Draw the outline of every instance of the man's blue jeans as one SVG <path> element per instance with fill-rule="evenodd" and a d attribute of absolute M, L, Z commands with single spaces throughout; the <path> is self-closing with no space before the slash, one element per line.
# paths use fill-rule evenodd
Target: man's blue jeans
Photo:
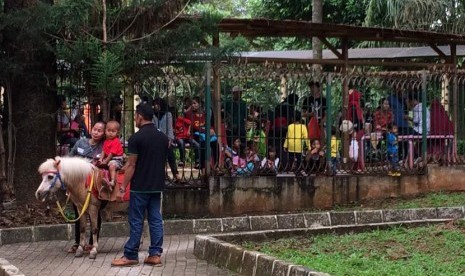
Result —
<path fill-rule="evenodd" d="M 149 249 L 149 256 L 159 255 L 160 257 L 163 251 L 162 247 L 163 243 L 163 222 L 160 210 L 161 200 L 161 193 L 143 193 L 131 192 L 128 213 L 128 221 L 130 228 L 130 234 L 129 239 L 126 243 L 124 249 L 124 256 L 129 259 L 134 260 L 138 260 L 138 253 L 143 230 L 145 213 L 147 210 L 147 218 L 149 227 L 151 243 Z"/>

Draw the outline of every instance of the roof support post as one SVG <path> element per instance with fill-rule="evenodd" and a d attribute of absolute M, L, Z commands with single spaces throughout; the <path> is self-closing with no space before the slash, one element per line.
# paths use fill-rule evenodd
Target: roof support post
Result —
<path fill-rule="evenodd" d="M 342 66 L 341 71 L 343 78 L 342 88 L 343 112 L 343 118 L 347 120 L 348 112 L 348 105 L 349 101 L 348 86 L 349 82 L 347 73 L 348 71 L 348 39 L 343 37 L 342 42 L 342 52 L 343 62 Z M 343 139 L 343 160 L 345 164 L 349 157 L 350 134 L 344 132 Z M 349 169 L 351 168 L 346 168 Z"/>
<path fill-rule="evenodd" d="M 210 170 L 211 172 L 210 163 L 211 150 L 210 143 L 210 132 L 211 124 L 210 126 L 211 118 L 212 115 L 210 111 L 209 113 L 211 106 L 211 85 L 212 67 L 211 62 L 207 62 L 206 67 L 206 91 L 205 95 L 206 117 L 206 132 L 205 130 L 206 137 L 205 141 L 206 147 L 206 151 L 205 170 L 206 176 L 210 176 Z"/>
<path fill-rule="evenodd" d="M 222 143 L 223 139 L 222 135 L 224 135 L 221 130 L 222 129 L 221 110 L 221 89 L 220 78 L 218 72 L 218 64 L 214 63 L 212 68 L 213 80 L 213 94 L 212 92 L 213 104 L 212 104 L 215 123 L 215 132 L 218 138 L 218 146 L 220 150 L 222 147 Z M 213 39 L 212 43 L 214 47 L 219 47 L 220 41 L 218 31 L 213 35 Z M 223 165 L 223 161 L 221 157 L 218 161 L 221 168 Z"/>
<path fill-rule="evenodd" d="M 454 123 L 454 135 L 457 136 L 458 134 L 458 121 L 459 123 L 458 116 L 459 105 L 458 88 L 459 86 L 457 78 L 457 53 L 456 55 L 457 49 L 457 45 L 452 43 L 450 45 L 450 50 L 451 54 L 450 58 L 451 68 L 451 75 L 452 91 L 453 111 L 452 116 L 452 120 Z M 453 144 L 453 148 L 456 149 L 457 145 L 456 146 L 457 140 L 458 139 L 454 139 Z M 453 150 L 454 154 L 453 159 L 454 161 L 456 157 L 455 155 L 457 150 Z M 449 105 L 450 107 L 450 102 Z"/>

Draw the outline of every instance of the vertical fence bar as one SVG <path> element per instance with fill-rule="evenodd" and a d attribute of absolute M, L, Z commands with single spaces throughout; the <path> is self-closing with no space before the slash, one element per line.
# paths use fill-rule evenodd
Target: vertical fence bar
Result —
<path fill-rule="evenodd" d="M 426 162 L 427 156 L 427 132 L 428 128 L 427 123 L 427 74 L 425 70 L 423 70 L 422 73 L 422 87 L 421 85 L 422 91 L 422 124 L 421 129 L 422 127 L 422 155 L 424 162 Z"/>
<path fill-rule="evenodd" d="M 205 143 L 206 151 L 205 170 L 207 176 L 211 175 L 210 174 L 210 158 L 211 154 L 210 139 L 211 118 L 212 114 L 211 109 L 211 84 L 212 66 L 210 62 L 207 62 L 206 67 L 206 88 L 205 99 L 206 111 L 205 109 L 206 115 L 206 127 L 205 131 L 206 136 Z"/>
<path fill-rule="evenodd" d="M 331 92 L 332 74 L 328 74 L 327 76 L 326 83 L 326 130 L 325 128 L 326 134 L 326 157 L 327 169 L 333 169 L 328 167 L 331 163 L 331 129 L 333 124 L 332 119 L 332 97 Z"/>

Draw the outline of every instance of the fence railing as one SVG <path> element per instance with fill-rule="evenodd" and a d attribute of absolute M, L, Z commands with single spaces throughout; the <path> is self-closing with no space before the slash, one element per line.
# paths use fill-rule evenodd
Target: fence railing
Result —
<path fill-rule="evenodd" d="M 135 97 L 155 104 L 157 120 L 162 120 L 167 111 L 172 114 L 172 138 L 172 157 L 167 166 L 167 178 L 172 182 L 190 184 L 200 184 L 206 175 L 220 175 L 238 177 L 261 175 L 291 176 L 365 174 L 383 175 L 424 174 L 428 164 L 450 165 L 463 163 L 465 130 L 459 126 L 463 125 L 465 101 L 465 75 L 461 72 L 375 72 L 355 71 L 348 74 L 334 73 L 317 74 L 306 66 L 250 65 L 229 65 L 213 69 L 209 66 L 205 72 L 195 75 L 177 71 L 153 79 L 141 88 L 127 90 L 140 92 Z M 121 95 L 124 100 L 116 118 L 132 118 L 133 108 L 126 108 L 128 99 L 138 102 L 133 96 Z M 123 121 L 122 142 L 127 140 L 129 123 Z M 76 99 L 82 105 L 87 99 Z"/>

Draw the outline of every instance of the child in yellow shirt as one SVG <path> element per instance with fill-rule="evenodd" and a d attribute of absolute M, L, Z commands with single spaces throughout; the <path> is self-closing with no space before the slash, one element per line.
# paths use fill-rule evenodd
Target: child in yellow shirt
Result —
<path fill-rule="evenodd" d="M 284 151 L 288 153 L 284 157 L 284 162 L 283 166 L 284 170 L 291 170 L 298 171 L 301 166 L 302 156 L 303 152 L 310 148 L 310 143 L 308 137 L 308 133 L 306 125 L 302 123 L 300 114 L 296 113 L 294 117 L 294 122 L 289 125 L 288 128 L 284 145 Z"/>
<path fill-rule="evenodd" d="M 331 135 L 330 146 L 331 154 L 330 167 L 333 174 L 336 174 L 337 168 L 339 164 L 340 154 L 339 152 L 341 144 L 341 140 L 337 138 L 336 133 L 336 129 L 333 127 L 331 130 Z"/>

